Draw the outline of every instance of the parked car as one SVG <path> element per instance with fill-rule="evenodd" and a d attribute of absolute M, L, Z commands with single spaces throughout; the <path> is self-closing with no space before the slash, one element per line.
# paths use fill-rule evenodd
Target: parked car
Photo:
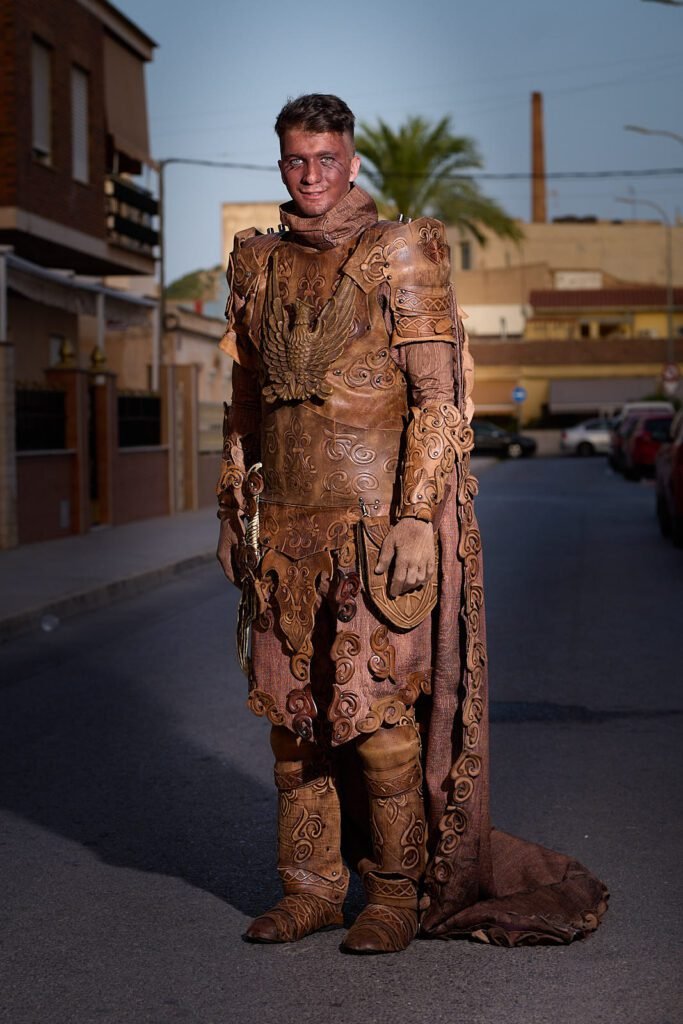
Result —
<path fill-rule="evenodd" d="M 645 412 L 651 412 L 655 413 L 666 412 L 673 414 L 675 410 L 672 402 L 666 400 L 654 399 L 650 400 L 644 399 L 625 403 L 613 419 L 613 425 L 618 426 L 620 422 L 629 416 Z"/>
<path fill-rule="evenodd" d="M 635 428 L 638 418 L 637 414 L 632 414 L 623 418 L 615 420 L 612 425 L 608 455 L 608 461 L 611 466 L 616 472 L 624 473 L 625 446 L 631 433 Z"/>
<path fill-rule="evenodd" d="M 671 424 L 669 441 L 661 446 L 655 459 L 656 485 L 656 511 L 662 535 L 671 538 L 676 546 L 683 547 L 683 409 L 676 414 Z"/>
<path fill-rule="evenodd" d="M 669 413 L 661 413 L 653 414 L 649 412 L 638 415 L 623 444 L 623 472 L 626 479 L 637 480 L 644 476 L 653 477 L 655 472 L 655 459 L 660 447 L 670 439 L 670 431 L 673 415 Z"/>
<path fill-rule="evenodd" d="M 585 457 L 597 454 L 608 454 L 610 447 L 611 429 L 612 421 L 605 418 L 591 418 L 562 431 L 560 446 L 563 451 Z"/>
<path fill-rule="evenodd" d="M 490 421 L 475 419 L 471 423 L 474 433 L 474 455 L 496 455 L 502 457 L 517 458 L 534 455 L 537 446 L 536 441 L 530 437 L 505 430 Z"/>
<path fill-rule="evenodd" d="M 623 473 L 625 469 L 625 446 L 628 439 L 635 428 L 639 417 L 645 414 L 657 415 L 662 413 L 674 415 L 674 407 L 671 402 L 664 400 L 643 400 L 627 402 L 612 420 L 610 443 L 608 454 L 608 461 L 615 470 Z"/>

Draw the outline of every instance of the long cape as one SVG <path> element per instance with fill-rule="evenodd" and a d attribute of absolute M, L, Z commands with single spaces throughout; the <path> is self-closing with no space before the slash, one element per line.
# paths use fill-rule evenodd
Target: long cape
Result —
<path fill-rule="evenodd" d="M 568 943 L 595 930 L 607 908 L 608 892 L 604 884 L 575 859 L 490 827 L 489 808 L 488 689 L 481 541 L 473 506 L 478 484 L 470 472 L 471 435 L 455 467 L 451 488 L 443 504 L 438 531 L 440 546 L 439 601 L 434 613 L 431 709 L 423 727 L 423 753 L 429 832 L 429 856 L 421 905 L 421 933 L 427 937 L 470 937 L 497 945 Z M 461 344 L 454 347 L 455 397 L 464 416 L 466 397 Z M 368 845 L 358 835 L 358 821 L 349 824 L 348 834 L 356 833 L 348 850 Z"/>

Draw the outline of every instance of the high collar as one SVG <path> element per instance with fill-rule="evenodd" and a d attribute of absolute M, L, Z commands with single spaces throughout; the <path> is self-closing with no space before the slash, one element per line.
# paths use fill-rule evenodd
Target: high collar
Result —
<path fill-rule="evenodd" d="M 350 191 L 331 209 L 319 217 L 302 217 L 294 212 L 294 203 L 290 202 L 280 207 L 281 222 L 288 230 L 287 239 L 320 250 L 330 249 L 346 242 L 377 221 L 378 215 L 374 200 L 359 186 L 352 185 Z"/>

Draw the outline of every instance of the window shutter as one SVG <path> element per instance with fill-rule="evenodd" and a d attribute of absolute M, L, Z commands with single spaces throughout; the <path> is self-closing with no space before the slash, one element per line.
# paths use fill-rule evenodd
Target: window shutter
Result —
<path fill-rule="evenodd" d="M 49 160 L 51 153 L 51 49 L 35 38 L 32 44 L 32 143 L 34 154 L 45 161 Z"/>
<path fill-rule="evenodd" d="M 85 183 L 89 182 L 89 120 L 88 115 L 89 83 L 88 74 L 78 67 L 73 66 L 71 70 L 71 116 L 72 138 L 72 175 L 74 180 Z"/>

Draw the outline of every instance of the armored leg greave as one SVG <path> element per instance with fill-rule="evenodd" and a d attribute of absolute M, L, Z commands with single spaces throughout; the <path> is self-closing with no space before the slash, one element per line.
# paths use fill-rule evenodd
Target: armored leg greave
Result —
<path fill-rule="evenodd" d="M 364 861 L 360 866 L 368 903 L 348 933 L 341 948 L 356 953 L 387 953 L 403 950 L 416 935 L 418 926 L 418 883 L 424 869 L 426 856 L 426 836 L 425 815 L 421 787 L 422 776 L 419 737 L 413 726 L 402 726 L 391 729 L 380 729 L 359 741 L 358 747 L 369 796 L 374 862 Z"/>
<path fill-rule="evenodd" d="M 275 757 L 275 780 L 279 797 L 278 822 L 278 869 L 285 895 L 276 906 L 254 920 L 244 935 L 248 940 L 258 942 L 292 942 L 324 927 L 342 924 L 342 907 L 348 885 L 349 873 L 342 863 L 340 849 L 341 819 L 338 795 L 327 764 L 321 759 L 319 750 L 282 727 L 273 727 L 271 734 L 271 743 Z"/>

